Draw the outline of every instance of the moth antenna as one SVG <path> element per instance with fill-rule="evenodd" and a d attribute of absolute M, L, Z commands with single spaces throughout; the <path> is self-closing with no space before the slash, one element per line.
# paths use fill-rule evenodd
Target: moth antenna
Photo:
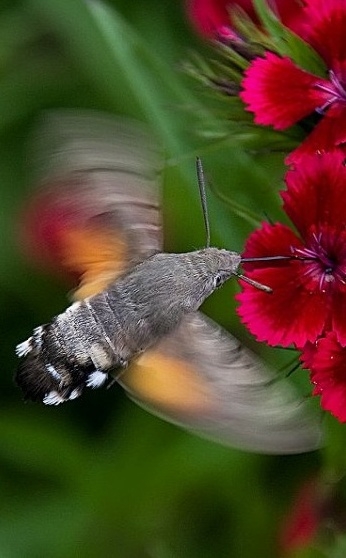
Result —
<path fill-rule="evenodd" d="M 209 248 L 211 239 L 210 230 L 207 201 L 206 192 L 204 172 L 201 160 L 198 156 L 196 159 L 196 168 L 200 197 L 201 202 L 205 228 L 206 234 L 206 247 Z"/>
<path fill-rule="evenodd" d="M 248 277 L 238 273 L 234 273 L 234 274 L 237 278 L 242 280 L 252 286 L 267 293 L 272 293 L 273 289 L 268 286 L 258 282 Z"/>

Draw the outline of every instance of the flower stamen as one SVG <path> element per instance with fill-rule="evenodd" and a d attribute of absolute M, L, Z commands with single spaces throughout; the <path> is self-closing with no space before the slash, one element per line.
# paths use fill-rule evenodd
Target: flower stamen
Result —
<path fill-rule="evenodd" d="M 319 83 L 315 84 L 314 88 L 322 91 L 332 96 L 320 107 L 318 107 L 314 110 L 320 115 L 324 115 L 327 109 L 332 105 L 337 102 L 346 102 L 346 92 L 344 87 L 341 82 L 337 77 L 335 73 L 331 70 L 329 73 L 330 85 Z"/>
<path fill-rule="evenodd" d="M 306 263 L 305 269 L 301 271 L 301 277 L 309 278 L 315 282 L 323 293 L 327 283 L 330 287 L 333 283 L 337 289 L 339 285 L 346 286 L 346 273 L 342 266 L 342 258 L 339 253 L 337 258 L 338 250 L 338 246 L 334 244 L 337 240 L 332 231 L 319 231 L 312 233 L 307 247 L 299 247 L 291 246 L 290 248 L 294 258 L 295 257 Z"/>

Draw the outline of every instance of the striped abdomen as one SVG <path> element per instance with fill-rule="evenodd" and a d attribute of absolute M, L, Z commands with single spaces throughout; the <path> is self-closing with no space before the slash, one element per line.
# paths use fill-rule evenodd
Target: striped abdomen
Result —
<path fill-rule="evenodd" d="M 58 404 L 64 401 L 78 397 L 85 386 L 95 388 L 101 386 L 106 380 L 109 371 L 126 366 L 128 362 L 140 349 L 137 343 L 127 335 L 128 329 L 125 323 L 136 321 L 134 309 L 123 300 L 118 312 L 114 300 L 117 296 L 117 288 L 113 287 L 111 296 L 106 291 L 94 297 L 73 304 L 63 313 L 59 315 L 50 323 L 36 328 L 30 338 L 16 347 L 18 356 L 23 357 L 16 375 L 16 380 L 27 398 L 34 400 L 40 400 L 47 404 Z M 110 304 L 109 296 L 113 297 L 113 304 Z"/>

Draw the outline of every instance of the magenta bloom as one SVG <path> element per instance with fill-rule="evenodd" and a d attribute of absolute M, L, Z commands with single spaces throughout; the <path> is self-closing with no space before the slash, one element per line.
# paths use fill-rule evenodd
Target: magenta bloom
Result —
<path fill-rule="evenodd" d="M 248 238 L 244 256 L 248 257 L 290 255 L 299 258 L 278 263 L 268 263 L 260 267 L 256 264 L 245 265 L 248 276 L 273 288 L 273 293 L 269 295 L 246 284 L 237 297 L 240 303 L 238 312 L 242 320 L 259 341 L 265 341 L 271 345 L 304 347 L 307 342 L 313 342 L 326 331 L 334 331 L 337 341 L 346 346 L 346 170 L 341 152 L 334 152 L 323 156 L 306 156 L 303 164 L 298 165 L 286 175 L 287 190 L 281 194 L 284 203 L 283 207 L 297 231 L 279 223 L 273 225 L 265 223 Z"/>
<path fill-rule="evenodd" d="M 319 339 L 313 344 L 308 344 L 304 349 L 301 359 L 304 366 L 310 369 L 310 373 L 311 381 L 314 385 L 313 395 L 317 395 L 321 396 L 321 404 L 322 408 L 330 412 L 342 422 L 346 422 L 346 347 L 341 345 L 338 340 L 335 332 L 330 332 L 324 337 Z"/>
<path fill-rule="evenodd" d="M 300 21 L 295 20 L 294 29 L 322 58 L 326 66 L 326 76 L 320 77 L 299 67 L 289 58 L 268 52 L 263 58 L 256 58 L 245 72 L 245 77 L 242 83 L 243 89 L 241 96 L 249 111 L 254 112 L 256 124 L 270 125 L 279 130 L 283 130 L 297 123 L 304 118 L 314 113 L 322 117 L 308 136 L 298 148 L 289 155 L 288 162 L 297 163 L 303 154 L 322 153 L 343 145 L 346 140 L 346 2 L 342 0 L 306 0 L 299 14 Z"/>
<path fill-rule="evenodd" d="M 199 33 L 207 38 L 234 37 L 235 34 L 232 28 L 232 22 L 230 14 L 232 7 L 237 6 L 243 9 L 254 22 L 259 23 L 253 4 L 252 0 L 187 0 L 187 11 L 190 19 L 196 29 Z M 281 18 L 284 23 L 290 27 L 294 27 L 294 22 L 298 17 L 301 8 L 298 0 L 269 0 L 268 4 L 275 13 Z"/>

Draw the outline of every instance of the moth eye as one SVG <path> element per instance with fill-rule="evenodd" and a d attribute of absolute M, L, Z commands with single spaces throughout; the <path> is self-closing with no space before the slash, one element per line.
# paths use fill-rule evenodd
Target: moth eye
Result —
<path fill-rule="evenodd" d="M 222 276 L 219 274 L 217 274 L 214 278 L 214 284 L 215 288 L 219 287 L 222 283 Z"/>

